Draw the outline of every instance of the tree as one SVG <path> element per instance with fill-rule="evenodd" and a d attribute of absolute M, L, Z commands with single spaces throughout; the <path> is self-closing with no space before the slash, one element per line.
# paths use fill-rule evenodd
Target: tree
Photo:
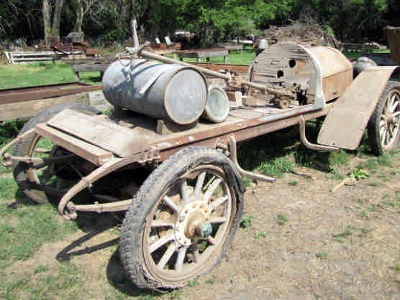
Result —
<path fill-rule="evenodd" d="M 50 45 L 50 40 L 52 36 L 60 36 L 60 25 L 61 13 L 64 1 L 65 0 L 55 0 L 54 5 L 54 11 L 52 8 L 52 3 L 48 0 L 42 0 L 42 7 L 43 25 L 44 35 L 46 46 Z"/>

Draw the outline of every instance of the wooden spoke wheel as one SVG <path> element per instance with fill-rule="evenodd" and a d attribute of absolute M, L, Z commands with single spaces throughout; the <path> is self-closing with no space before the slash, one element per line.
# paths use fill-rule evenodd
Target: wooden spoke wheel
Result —
<path fill-rule="evenodd" d="M 16 181 L 20 188 L 29 198 L 38 203 L 46 203 L 51 196 L 58 197 L 62 195 L 74 184 L 82 177 L 82 167 L 85 161 L 77 157 L 68 151 L 54 144 L 49 140 L 36 134 L 14 145 L 14 156 L 33 158 L 42 158 L 44 162 L 18 162 L 14 167 L 13 173 Z M 44 110 L 27 122 L 21 131 L 21 134 L 33 128 L 40 123 L 45 123 L 55 115 L 64 109 L 69 108 L 83 112 L 94 114 L 99 112 L 92 107 L 82 104 L 71 103 L 69 104 L 61 104 L 50 107 Z"/>
<path fill-rule="evenodd" d="M 162 164 L 147 178 L 134 199 L 124 221 L 120 246 L 122 262 L 132 282 L 141 288 L 157 290 L 171 289 L 183 286 L 193 279 L 209 270 L 217 264 L 225 252 L 237 229 L 243 209 L 243 186 L 239 175 L 235 173 L 233 165 L 228 158 L 216 150 L 202 147 L 189 147 L 172 156 Z"/>
<path fill-rule="evenodd" d="M 381 155 L 396 148 L 400 136 L 400 132 L 399 128 L 400 124 L 400 83 L 398 82 L 391 81 L 386 86 L 378 102 L 374 112 L 368 124 L 368 137 L 371 148 L 374 154 Z"/>

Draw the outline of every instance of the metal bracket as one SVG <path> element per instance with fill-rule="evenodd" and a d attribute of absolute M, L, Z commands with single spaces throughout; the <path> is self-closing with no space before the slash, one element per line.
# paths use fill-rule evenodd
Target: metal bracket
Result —
<path fill-rule="evenodd" d="M 324 152 L 338 151 L 340 148 L 329 146 L 321 145 L 312 143 L 308 141 L 306 136 L 305 129 L 305 120 L 303 116 L 300 116 L 299 121 L 300 139 L 303 144 L 308 148 L 314 150 Z"/>

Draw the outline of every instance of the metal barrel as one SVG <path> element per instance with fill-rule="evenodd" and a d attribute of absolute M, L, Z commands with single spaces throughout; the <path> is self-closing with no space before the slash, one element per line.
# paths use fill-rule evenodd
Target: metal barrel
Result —
<path fill-rule="evenodd" d="M 208 96 L 205 109 L 202 117 L 206 119 L 211 122 L 218 123 L 224 122 L 229 113 L 229 99 L 226 93 L 223 88 L 215 84 L 213 84 L 208 87 Z"/>
<path fill-rule="evenodd" d="M 116 61 L 109 66 L 105 72 L 103 78 L 103 91 L 106 98 L 110 103 L 116 106 L 121 107 L 156 118 L 167 119 L 181 125 L 187 125 L 197 121 L 204 111 L 207 99 L 207 82 L 204 76 L 198 71 L 189 67 L 176 64 L 161 64 L 154 61 L 150 61 L 141 59 L 133 60 L 120 60 Z"/>

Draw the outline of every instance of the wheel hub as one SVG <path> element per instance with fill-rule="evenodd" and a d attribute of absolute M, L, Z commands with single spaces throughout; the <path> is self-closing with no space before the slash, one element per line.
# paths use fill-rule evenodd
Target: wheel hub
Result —
<path fill-rule="evenodd" d="M 393 118 L 394 120 L 393 113 L 389 111 L 388 110 L 385 114 L 385 119 L 387 124 L 389 124 L 393 123 Z"/>
<path fill-rule="evenodd" d="M 209 222 L 210 218 L 210 211 L 208 207 L 204 202 L 200 201 L 193 201 L 185 206 L 181 211 L 177 220 L 175 228 L 175 237 L 177 242 L 183 246 L 187 247 L 191 245 L 194 238 L 199 237 L 204 238 L 209 236 L 212 232 L 212 228 Z"/>

